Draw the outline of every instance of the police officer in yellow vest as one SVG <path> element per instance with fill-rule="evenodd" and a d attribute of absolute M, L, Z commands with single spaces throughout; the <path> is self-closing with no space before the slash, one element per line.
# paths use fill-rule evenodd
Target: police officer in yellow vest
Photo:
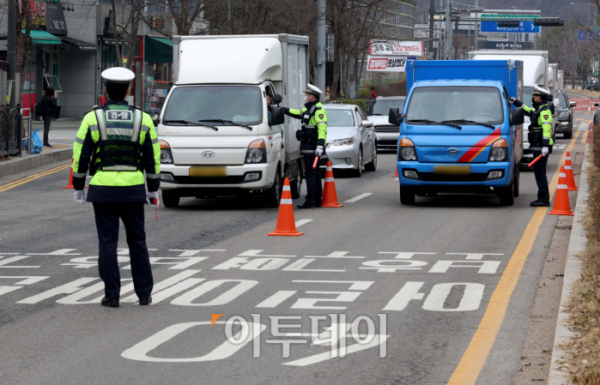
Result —
<path fill-rule="evenodd" d="M 149 305 L 152 301 L 151 296 L 153 281 L 144 226 L 144 203 L 159 205 L 158 191 L 160 183 L 160 147 L 154 125 L 149 115 L 128 104 L 125 100 L 129 92 L 129 87 L 136 74 L 126 68 L 110 68 L 101 73 L 106 82 L 106 92 L 110 99 L 104 106 L 86 114 L 74 141 L 73 183 L 75 190 L 75 202 L 86 203 L 85 189 L 86 173 L 92 174 L 87 201 L 93 203 L 95 218 L 99 241 L 99 273 L 105 285 L 105 296 L 100 303 L 104 306 L 118 307 L 121 287 L 117 253 L 120 218 L 123 222 L 130 253 L 131 269 L 135 291 L 141 305 Z M 146 193 L 145 183 L 149 189 Z"/>
<path fill-rule="evenodd" d="M 306 102 L 305 107 L 300 110 L 284 108 L 284 113 L 289 116 L 301 120 L 302 124 L 302 129 L 296 132 L 296 137 L 301 143 L 300 151 L 303 156 L 305 168 L 305 176 L 307 187 L 307 194 L 305 203 L 296 207 L 303 209 L 321 207 L 322 205 L 322 189 L 320 167 L 313 168 L 315 157 L 321 157 L 324 153 L 324 149 L 326 144 L 327 126 L 327 114 L 320 101 L 322 91 L 314 85 L 308 84 L 306 92 Z"/>
<path fill-rule="evenodd" d="M 548 102 L 548 99 L 551 95 L 549 91 L 535 85 L 532 101 L 533 103 L 532 107 L 523 104 L 520 100 L 510 99 L 516 107 L 523 107 L 524 111 L 531 119 L 531 123 L 529 129 L 528 140 L 535 159 L 541 154 L 544 156 L 534 165 L 534 172 L 538 189 L 538 199 L 530 204 L 533 207 L 546 207 L 550 206 L 550 198 L 546 169 L 548 160 L 548 156 L 552 151 L 553 142 L 552 133 L 553 117 L 551 107 Z"/>

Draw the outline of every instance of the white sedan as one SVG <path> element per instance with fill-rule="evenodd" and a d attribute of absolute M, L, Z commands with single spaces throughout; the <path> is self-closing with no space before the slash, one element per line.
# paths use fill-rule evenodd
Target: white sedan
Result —
<path fill-rule="evenodd" d="M 361 108 L 355 105 L 335 104 L 327 104 L 323 106 L 327 112 L 328 123 L 326 155 L 331 162 L 334 169 L 350 170 L 354 172 L 355 176 L 361 176 L 364 170 L 371 171 L 375 171 L 377 167 L 377 140 L 375 132 L 373 128 L 373 123 L 368 120 Z"/>

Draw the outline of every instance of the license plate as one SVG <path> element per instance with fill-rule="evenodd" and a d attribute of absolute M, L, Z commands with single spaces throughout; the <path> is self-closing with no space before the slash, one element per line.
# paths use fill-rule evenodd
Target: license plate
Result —
<path fill-rule="evenodd" d="M 436 165 L 434 168 L 434 174 L 439 175 L 455 175 L 462 176 L 471 174 L 471 165 Z"/>
<path fill-rule="evenodd" d="M 227 177 L 226 167 L 220 166 L 193 166 L 195 167 L 190 167 L 189 174 L 190 177 Z"/>

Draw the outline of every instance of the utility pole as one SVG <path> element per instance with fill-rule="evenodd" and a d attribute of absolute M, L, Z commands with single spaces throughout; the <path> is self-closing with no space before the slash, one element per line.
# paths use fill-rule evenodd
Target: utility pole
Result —
<path fill-rule="evenodd" d="M 317 58 L 317 87 L 324 93 L 320 96 L 324 101 L 324 96 L 326 85 L 326 55 L 325 51 L 326 45 L 326 0 L 317 0 L 317 44 L 316 48 Z"/>
<path fill-rule="evenodd" d="M 479 32 L 480 26 L 479 22 L 476 22 L 475 25 L 475 40 L 474 44 L 475 50 L 478 50 L 478 46 Z M 475 0 L 475 6 L 478 11 L 479 8 L 479 0 Z"/>
<path fill-rule="evenodd" d="M 430 7 L 429 34 L 429 40 L 428 53 L 429 59 L 433 59 L 433 50 L 434 30 L 434 26 L 435 4 L 435 0 L 431 0 L 430 3 Z"/>
<path fill-rule="evenodd" d="M 451 2 L 452 1 L 448 0 L 446 11 L 446 35 L 445 60 L 452 60 L 452 46 L 453 28 L 451 18 L 452 15 Z"/>
<path fill-rule="evenodd" d="M 8 82 L 12 80 L 9 107 L 14 108 L 16 104 L 16 99 L 17 95 L 16 90 L 16 22 L 16 0 L 8 0 L 9 11 L 8 14 L 8 25 L 7 57 L 8 65 L 7 78 Z"/>

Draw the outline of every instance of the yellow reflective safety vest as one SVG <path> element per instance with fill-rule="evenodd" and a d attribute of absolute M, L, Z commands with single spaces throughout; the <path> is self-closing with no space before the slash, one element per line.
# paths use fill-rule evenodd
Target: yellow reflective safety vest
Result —
<path fill-rule="evenodd" d="M 157 191 L 160 184 L 160 147 L 154 125 L 150 116 L 138 109 L 130 106 L 124 101 L 110 101 L 103 107 L 87 113 L 83 120 L 74 142 L 73 183 L 76 190 L 84 189 L 86 175 L 89 171 L 92 176 L 87 201 L 101 203 L 139 202 L 145 201 L 146 193 L 145 183 L 151 192 Z"/>
<path fill-rule="evenodd" d="M 288 108 L 284 108 L 285 115 L 301 120 L 302 124 L 302 130 L 305 134 L 305 140 L 301 142 L 317 146 L 321 146 L 325 147 L 326 143 L 327 129 L 327 113 L 320 102 L 315 103 L 308 103 L 300 110 Z"/>
<path fill-rule="evenodd" d="M 550 146 L 554 144 L 554 140 L 552 138 L 553 128 L 552 130 L 553 120 L 553 115 L 547 104 L 543 104 L 536 107 L 529 107 L 523 104 L 523 108 L 527 115 L 531 117 L 531 124 L 529 128 L 529 135 L 528 140 L 532 146 L 539 147 Z"/>

